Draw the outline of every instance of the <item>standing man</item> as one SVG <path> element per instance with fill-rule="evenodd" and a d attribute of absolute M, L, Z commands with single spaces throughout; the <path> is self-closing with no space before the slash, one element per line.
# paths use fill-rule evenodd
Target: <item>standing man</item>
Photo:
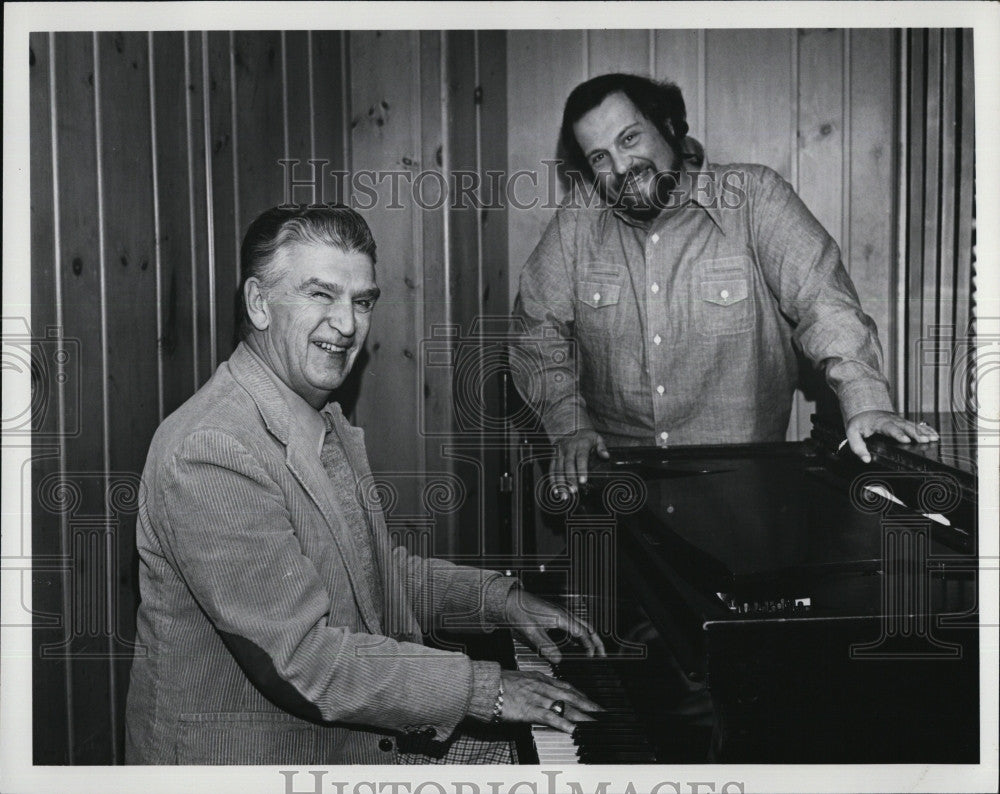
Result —
<path fill-rule="evenodd" d="M 524 592 L 500 574 L 414 556 L 390 545 L 382 513 L 360 499 L 356 483 L 370 473 L 361 430 L 349 425 L 329 395 L 343 383 L 364 343 L 379 292 L 374 275 L 375 243 L 365 222 L 353 209 L 268 210 L 251 225 L 241 248 L 242 341 L 208 383 L 160 426 L 152 443 L 143 477 L 144 497 L 137 523 L 141 597 L 126 722 L 126 756 L 132 764 L 500 763 L 510 760 L 509 742 L 471 738 L 471 733 L 491 722 L 538 722 L 566 731 L 598 706 L 569 685 L 533 674 L 501 671 L 498 664 L 426 647 L 421 638 L 437 615 L 463 615 L 485 628 L 498 623 L 515 625 L 546 657 L 560 657 L 544 629 L 563 629 L 591 654 L 603 654 L 602 644 L 587 624 Z"/>
<path fill-rule="evenodd" d="M 871 459 L 863 439 L 879 431 L 903 442 L 937 440 L 936 431 L 893 414 L 875 324 L 864 312 L 833 240 L 779 174 L 761 164 L 708 165 L 698 143 L 687 137 L 686 108 L 679 88 L 634 75 L 607 74 L 578 85 L 565 103 L 560 140 L 568 164 L 592 191 L 578 190 L 558 211 L 523 269 L 515 312 L 525 320 L 541 359 L 534 371 L 518 380 L 520 390 L 537 409 L 557 448 L 553 468 L 556 486 L 572 489 L 586 480 L 589 455 L 607 456 L 606 445 L 679 445 L 779 441 L 785 436 L 797 374 L 795 345 L 822 371 L 839 401 L 851 449 L 866 462 Z"/>

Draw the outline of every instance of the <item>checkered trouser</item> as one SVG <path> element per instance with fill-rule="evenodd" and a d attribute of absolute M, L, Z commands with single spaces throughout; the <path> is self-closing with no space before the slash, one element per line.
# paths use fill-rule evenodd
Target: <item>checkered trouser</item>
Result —
<path fill-rule="evenodd" d="M 502 726 L 491 726 L 465 722 L 445 741 L 436 741 L 423 737 L 401 737 L 398 742 L 398 764 L 446 764 L 453 765 L 470 764 L 517 764 L 517 755 L 514 741 L 507 736 Z"/>

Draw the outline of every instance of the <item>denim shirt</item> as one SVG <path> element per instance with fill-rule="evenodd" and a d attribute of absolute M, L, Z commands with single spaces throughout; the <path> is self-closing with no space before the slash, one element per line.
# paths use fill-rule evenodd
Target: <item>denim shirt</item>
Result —
<path fill-rule="evenodd" d="M 644 224 L 603 206 L 582 206 L 573 193 L 554 216 L 522 271 L 515 313 L 526 324 L 524 340 L 514 351 L 513 377 L 524 398 L 537 409 L 551 438 L 588 427 L 601 433 L 609 445 L 661 445 L 740 443 L 783 440 L 798 374 L 794 344 L 822 371 L 839 400 L 845 421 L 865 410 L 892 410 L 875 323 L 863 311 L 836 244 L 786 182 L 772 169 L 755 164 L 702 165 L 688 201 Z"/>

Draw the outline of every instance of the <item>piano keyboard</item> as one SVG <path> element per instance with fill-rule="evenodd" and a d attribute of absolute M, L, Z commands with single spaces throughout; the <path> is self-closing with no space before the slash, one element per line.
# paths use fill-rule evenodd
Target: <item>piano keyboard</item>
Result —
<path fill-rule="evenodd" d="M 620 680 L 609 662 L 601 658 L 564 659 L 562 663 L 554 667 L 516 637 L 514 643 L 514 659 L 518 670 L 541 673 L 569 682 L 606 709 L 592 722 L 578 724 L 572 735 L 541 725 L 531 726 L 531 734 L 540 764 L 585 764 L 654 763 L 657 759 L 646 735 L 646 729 L 640 722 Z"/>

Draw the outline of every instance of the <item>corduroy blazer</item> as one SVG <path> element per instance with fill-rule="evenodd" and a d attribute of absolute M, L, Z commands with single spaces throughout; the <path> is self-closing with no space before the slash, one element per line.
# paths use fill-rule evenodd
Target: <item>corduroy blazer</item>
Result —
<path fill-rule="evenodd" d="M 424 647 L 421 634 L 435 614 L 469 615 L 482 626 L 494 622 L 513 580 L 500 574 L 417 557 L 391 545 L 382 514 L 375 509 L 363 528 L 346 521 L 348 494 L 337 492 L 317 457 L 316 440 L 304 439 L 264 365 L 242 344 L 202 389 L 166 420 L 154 435 L 144 471 L 137 527 L 141 599 L 126 716 L 126 761 L 133 764 L 380 764 L 397 762 L 395 735 L 405 733 L 447 738 L 467 713 L 473 686 L 473 663 L 466 655 Z M 356 477 L 370 474 L 361 430 L 350 426 L 336 404 L 326 406 Z"/>

